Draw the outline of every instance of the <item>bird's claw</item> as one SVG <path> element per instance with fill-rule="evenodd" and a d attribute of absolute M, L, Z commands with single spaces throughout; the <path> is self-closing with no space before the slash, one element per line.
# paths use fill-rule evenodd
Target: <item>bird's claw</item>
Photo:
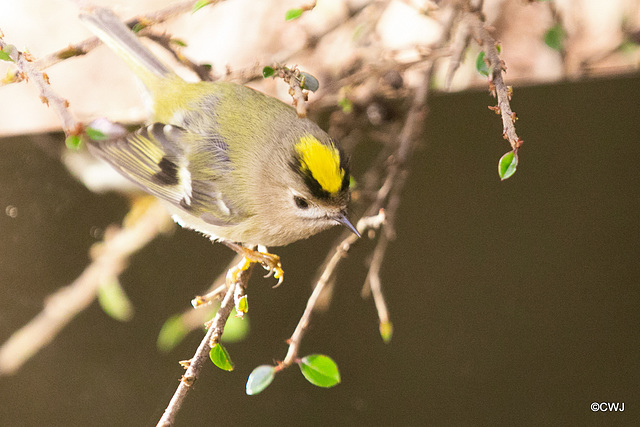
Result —
<path fill-rule="evenodd" d="M 278 283 L 274 287 L 279 286 L 282 282 L 284 273 L 280 259 L 281 258 L 277 255 L 265 252 L 262 252 L 246 248 L 243 248 L 243 254 L 245 259 L 250 263 L 260 263 L 263 268 L 269 273 L 264 277 L 269 277 L 273 276 L 274 278 L 278 279 Z"/>

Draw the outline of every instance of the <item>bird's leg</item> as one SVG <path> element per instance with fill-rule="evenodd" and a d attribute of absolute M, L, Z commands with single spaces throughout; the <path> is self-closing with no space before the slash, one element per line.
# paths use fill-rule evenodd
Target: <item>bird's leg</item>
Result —
<path fill-rule="evenodd" d="M 239 272 L 248 269 L 251 264 L 256 263 L 261 264 L 263 268 L 269 272 L 266 277 L 273 275 L 278 281 L 275 287 L 279 286 L 282 282 L 284 273 L 279 256 L 277 255 L 266 252 L 266 248 L 260 247 L 256 250 L 248 248 L 236 243 L 225 241 L 220 242 L 243 256 L 243 260 L 236 266 L 229 271 L 232 276 L 228 279 L 235 281 Z"/>

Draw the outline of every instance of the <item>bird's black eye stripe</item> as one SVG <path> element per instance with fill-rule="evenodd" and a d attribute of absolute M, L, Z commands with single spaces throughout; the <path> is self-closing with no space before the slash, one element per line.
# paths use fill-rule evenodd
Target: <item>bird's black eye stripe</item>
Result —
<path fill-rule="evenodd" d="M 294 196 L 294 201 L 297 207 L 301 209 L 307 209 L 309 206 L 308 202 L 304 199 L 298 196 Z"/>

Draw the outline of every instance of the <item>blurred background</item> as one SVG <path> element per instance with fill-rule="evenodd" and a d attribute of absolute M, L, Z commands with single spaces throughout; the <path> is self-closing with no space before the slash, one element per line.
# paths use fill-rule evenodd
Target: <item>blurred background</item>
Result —
<path fill-rule="evenodd" d="M 517 174 L 501 183 L 496 172 L 497 159 L 510 148 L 501 138 L 501 122 L 486 106 L 495 104 L 474 64 L 478 50 L 472 45 L 449 91 L 438 85 L 447 68 L 438 69 L 418 147 L 412 159 L 396 222 L 397 239 L 390 244 L 380 275 L 395 331 L 390 344 L 381 341 L 374 303 L 360 296 L 374 242 L 364 237 L 340 266 L 330 307 L 314 316 L 300 353 L 328 353 L 339 365 L 343 383 L 329 390 L 313 387 L 292 367 L 279 374 L 273 384 L 257 397 L 245 395 L 245 380 L 256 366 L 281 360 L 311 290 L 313 277 L 341 230 L 334 229 L 278 250 L 287 274 L 283 285 L 273 290 L 274 281 L 254 273 L 249 286 L 248 334 L 244 340 L 226 345 L 237 368 L 230 374 L 207 365 L 178 416 L 178 426 L 239 425 L 638 425 L 640 324 L 639 209 L 638 103 L 640 84 L 633 38 L 639 2 L 521 2 L 485 2 L 486 21 L 495 28 L 508 68 L 506 81 L 514 86 L 513 109 L 518 112 L 517 130 L 524 141 Z M 196 330 L 169 352 L 158 351 L 156 341 L 166 319 L 188 309 L 192 297 L 203 292 L 231 259 L 232 251 L 176 226 L 135 254 L 119 280 L 135 310 L 129 322 L 114 321 L 95 301 L 17 372 L 0 377 L 0 417 L 3 425 L 155 425 L 173 393 L 183 369 L 176 362 L 191 357 L 203 334 Z M 0 166 L 0 344 L 40 312 L 48 295 L 74 281 L 90 261 L 89 252 L 111 224 L 119 224 L 129 209 L 129 198 L 117 192 L 93 193 L 69 172 L 62 133 L 43 133 L 61 126 L 28 83 L 2 86 Z M 185 53 L 195 60 L 210 62 L 218 73 L 272 63 L 284 48 L 303 49 L 286 62 L 301 65 L 322 81 L 334 82 L 343 72 L 337 52 L 362 49 L 345 42 L 338 32 L 354 32 L 337 24 L 368 2 L 319 2 L 317 9 L 286 26 L 281 16 L 299 3 L 229 1 L 173 20 L 166 28 L 189 43 Z M 48 70 L 54 89 L 71 100 L 71 111 L 84 121 L 99 115 L 131 123 L 144 120 L 145 114 L 130 73 L 102 47 L 84 57 L 71 59 Z M 52 15 L 44 19 L 44 1 L 0 5 L 0 24 L 5 40 L 40 57 L 89 36 L 76 19 L 76 5 L 51 1 Z M 383 2 L 373 34 L 387 54 L 410 56 L 418 43 L 427 45 L 437 38 L 438 20 L 419 12 L 415 2 Z M 357 181 L 376 154 L 365 132 L 349 133 Z M 305 55 L 309 34 L 324 34 L 322 24 L 338 28 L 321 40 L 335 39 L 319 57 Z M 171 2 L 113 3 L 122 17 L 162 8 Z M 562 49 L 554 50 L 543 40 L 557 20 L 567 32 Z M 394 40 L 398 26 L 410 28 L 409 11 L 418 19 L 413 40 Z M 286 99 L 286 85 L 268 80 L 250 84 Z M 623 412 L 591 411 L 592 402 L 625 403 Z M 318 93 L 316 112 L 326 112 L 332 93 Z M 417 80 L 410 69 L 403 77 L 408 89 Z M 214 41 L 220 58 L 203 47 Z M 378 127 L 393 125 L 392 117 Z"/>

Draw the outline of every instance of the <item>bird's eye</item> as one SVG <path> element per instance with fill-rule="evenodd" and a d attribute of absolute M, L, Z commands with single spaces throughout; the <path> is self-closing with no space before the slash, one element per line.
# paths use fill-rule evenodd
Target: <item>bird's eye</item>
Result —
<path fill-rule="evenodd" d="M 309 206 L 308 202 L 304 199 L 298 196 L 294 196 L 294 201 L 297 207 L 301 209 L 307 209 Z"/>

